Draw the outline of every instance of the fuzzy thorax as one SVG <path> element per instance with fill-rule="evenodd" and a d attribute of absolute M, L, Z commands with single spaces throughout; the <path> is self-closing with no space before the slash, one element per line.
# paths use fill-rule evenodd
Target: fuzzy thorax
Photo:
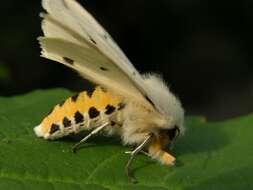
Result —
<path fill-rule="evenodd" d="M 160 76 L 156 74 L 145 74 L 144 76 L 143 74 L 144 83 L 145 83 L 148 95 L 151 97 L 156 97 L 153 99 L 151 98 L 151 99 L 155 105 L 157 110 L 160 114 L 163 119 L 161 120 L 165 121 L 165 125 L 159 125 L 165 129 L 173 128 L 174 126 L 178 126 L 178 127 L 182 133 L 184 130 L 184 110 L 182 107 L 181 103 L 177 97 L 171 92 L 168 86 Z"/>
<path fill-rule="evenodd" d="M 151 133 L 158 137 L 161 130 L 168 130 L 178 128 L 180 133 L 182 134 L 184 130 L 183 123 L 184 125 L 184 112 L 180 102 L 170 91 L 166 84 L 156 75 L 152 75 L 151 74 L 143 76 L 147 90 L 148 88 L 149 97 L 156 97 L 156 99 L 151 101 L 156 105 L 156 109 L 151 109 L 144 106 L 141 102 L 129 101 L 128 102 L 126 107 L 123 111 L 123 116 L 124 120 L 122 128 L 122 134 L 121 134 L 124 144 L 139 144 L 145 139 L 147 135 Z"/>
<path fill-rule="evenodd" d="M 138 102 L 128 102 L 126 108 L 122 111 L 123 117 L 123 122 L 121 135 L 124 144 L 138 144 L 142 142 L 147 136 L 148 135 L 152 133 L 156 136 L 158 136 L 160 130 L 169 126 L 171 126 L 170 124 L 171 120 L 168 120 L 157 112 L 153 110 L 148 109 L 142 105 L 137 103 Z"/>

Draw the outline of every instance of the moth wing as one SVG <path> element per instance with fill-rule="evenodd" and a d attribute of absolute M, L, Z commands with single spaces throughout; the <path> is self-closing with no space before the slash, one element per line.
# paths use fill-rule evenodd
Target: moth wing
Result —
<path fill-rule="evenodd" d="M 123 77 L 127 81 L 128 85 L 123 88 L 131 86 L 130 90 L 132 95 L 135 94 L 140 100 L 140 93 L 142 96 L 142 100 L 147 104 L 151 105 L 152 101 L 155 97 L 150 94 L 146 86 L 142 77 L 139 73 L 134 67 L 118 46 L 111 37 L 101 25 L 93 18 L 91 14 L 87 11 L 79 4 L 73 0 L 42 0 L 42 4 L 44 8 L 48 13 L 52 20 L 53 20 L 65 30 L 72 31 L 71 35 L 75 34 L 74 40 L 70 38 L 65 39 L 64 36 L 53 36 L 55 37 L 64 39 L 78 44 L 82 43 L 83 46 L 94 47 L 92 48 L 97 49 L 96 54 L 102 54 L 110 59 L 110 63 L 114 68 L 118 68 L 116 72 L 128 77 Z M 79 62 L 79 68 L 84 67 L 83 70 L 87 67 L 86 63 Z M 43 29 L 46 36 L 51 29 Z M 112 80 L 115 75 L 111 72 L 110 80 Z M 107 66 L 108 62 L 103 64 L 103 68 Z M 88 73 L 83 73 L 79 70 L 84 76 Z M 117 80 L 122 77 L 118 77 L 113 80 Z M 93 59 L 93 62 L 88 64 L 95 64 Z M 103 82 L 98 84 L 104 84 Z"/>
<path fill-rule="evenodd" d="M 95 42 L 97 47 L 106 54 L 114 60 L 116 64 L 118 62 L 120 67 L 124 65 L 125 67 L 124 69 L 137 71 L 136 70 L 109 34 L 94 18 L 91 14 L 87 11 L 78 3 L 74 0 L 42 0 L 42 4 L 44 8 L 50 15 L 52 17 L 57 21 L 61 23 L 69 28 L 74 31 L 82 37 L 93 43 Z"/>
<path fill-rule="evenodd" d="M 57 38 L 66 40 L 80 45 L 84 45 L 88 42 L 82 42 L 83 39 L 76 33 L 71 30 L 67 29 L 69 28 L 65 26 L 47 14 L 41 14 L 42 19 L 43 18 L 41 26 L 45 36 L 49 38 Z M 87 47 L 89 47 L 88 45 Z"/>
<path fill-rule="evenodd" d="M 94 49 L 61 39 L 54 38 L 40 37 L 39 39 L 42 50 L 42 56 L 49 59 L 59 62 L 81 73 L 81 75 L 89 80 L 101 85 L 123 96 L 137 99 L 141 101 L 143 100 L 143 97 L 139 90 L 135 88 L 128 76 L 124 73 L 108 58 L 104 56 L 98 52 Z"/>

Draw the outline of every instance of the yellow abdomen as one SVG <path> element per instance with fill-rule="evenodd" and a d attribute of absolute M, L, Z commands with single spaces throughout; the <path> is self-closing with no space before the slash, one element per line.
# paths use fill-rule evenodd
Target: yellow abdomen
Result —
<path fill-rule="evenodd" d="M 113 118 L 115 118 L 120 109 L 124 106 L 122 97 L 113 94 L 105 90 L 100 87 L 97 87 L 90 93 L 86 91 L 82 92 L 75 96 L 72 96 L 62 103 L 55 106 L 51 113 L 45 117 L 41 124 L 34 129 L 35 133 L 39 136 L 43 137 L 47 139 L 53 139 L 62 137 L 67 135 L 71 133 L 77 133 L 82 130 L 94 128 L 104 123 L 109 121 L 114 123 Z"/>

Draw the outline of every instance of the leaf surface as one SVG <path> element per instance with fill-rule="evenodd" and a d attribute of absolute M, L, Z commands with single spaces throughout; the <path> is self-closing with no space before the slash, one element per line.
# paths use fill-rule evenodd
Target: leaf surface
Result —
<path fill-rule="evenodd" d="M 33 131 L 33 127 L 40 123 L 53 106 L 73 94 L 66 90 L 58 89 L 44 91 L 36 91 L 25 95 L 8 98 L 0 98 L 0 189 L 23 190 L 45 189 L 50 190 L 85 190 L 167 190 L 179 190 L 183 189 L 192 190 L 210 190 L 217 189 L 221 190 L 234 189 L 246 190 L 253 189 L 253 114 L 227 121 L 216 123 L 208 123 L 201 117 L 187 117 L 186 122 L 186 134 L 178 142 L 172 152 L 177 158 L 178 164 L 174 167 L 165 167 L 143 155 L 139 155 L 133 165 L 134 174 L 138 180 L 139 184 L 131 184 L 126 177 L 124 168 L 129 156 L 123 153 L 131 148 L 122 146 L 117 138 L 100 136 L 94 137 L 76 154 L 72 154 L 71 147 L 80 138 L 71 137 L 55 141 L 47 141 L 36 137 Z"/>

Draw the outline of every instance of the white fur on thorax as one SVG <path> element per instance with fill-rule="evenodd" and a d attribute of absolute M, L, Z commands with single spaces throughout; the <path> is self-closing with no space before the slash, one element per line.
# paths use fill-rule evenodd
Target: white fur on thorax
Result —
<path fill-rule="evenodd" d="M 149 97 L 153 97 L 155 98 L 151 99 L 160 113 L 165 116 L 169 120 L 171 120 L 171 125 L 178 125 L 178 127 L 183 127 L 184 117 L 184 111 L 179 100 L 177 98 L 170 90 L 169 88 L 160 76 L 156 74 L 144 74 L 143 77 L 147 92 L 149 96 Z M 166 126 L 169 127 L 169 128 L 175 126 Z"/>
<path fill-rule="evenodd" d="M 153 133 L 155 134 L 161 129 L 167 129 L 174 128 L 176 124 L 180 128 L 180 132 L 184 131 L 183 125 L 184 119 L 184 112 L 178 99 L 171 93 L 169 89 L 163 81 L 156 75 L 147 74 L 143 76 L 145 84 L 148 89 L 150 97 L 156 97 L 152 100 L 158 110 L 151 110 L 147 108 L 139 103 L 130 100 L 127 104 L 126 108 L 123 111 L 123 122 L 121 134 L 124 144 L 137 144 L 143 142 L 149 133 Z"/>
<path fill-rule="evenodd" d="M 149 130 L 153 127 L 151 126 L 154 125 L 152 120 L 153 114 L 148 112 L 148 110 L 147 110 L 136 102 L 128 102 L 126 106 L 122 111 L 124 120 L 123 122 L 121 134 L 122 138 L 124 144 L 138 144 L 144 141 L 144 140 L 151 131 Z"/>

